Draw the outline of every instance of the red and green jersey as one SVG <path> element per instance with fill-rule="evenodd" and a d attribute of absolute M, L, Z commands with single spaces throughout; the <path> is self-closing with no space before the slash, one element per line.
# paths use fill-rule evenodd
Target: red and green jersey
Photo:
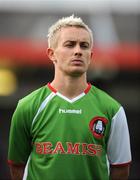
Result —
<path fill-rule="evenodd" d="M 108 164 L 115 165 L 123 165 L 128 163 L 131 161 L 131 157 L 129 135 L 126 118 L 124 111 L 120 104 L 104 92 L 96 87 L 89 84 L 86 90 L 81 94 L 73 99 L 69 99 L 55 90 L 50 84 L 47 85 L 33 92 L 19 101 L 18 105 L 14 113 L 12 120 L 10 132 L 9 149 L 8 159 L 10 164 L 26 165 L 23 179 L 32 180 L 54 180 L 58 179 L 63 180 L 109 180 L 109 171 Z"/>

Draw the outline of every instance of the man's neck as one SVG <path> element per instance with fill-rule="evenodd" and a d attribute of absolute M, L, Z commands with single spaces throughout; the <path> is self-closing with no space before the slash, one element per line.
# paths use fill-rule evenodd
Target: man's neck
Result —
<path fill-rule="evenodd" d="M 71 99 L 81 94 L 87 87 L 88 86 L 87 81 L 85 76 L 80 76 L 82 77 L 72 77 L 54 78 L 54 79 L 51 84 L 51 86 L 55 88 L 58 92 L 70 99 Z"/>

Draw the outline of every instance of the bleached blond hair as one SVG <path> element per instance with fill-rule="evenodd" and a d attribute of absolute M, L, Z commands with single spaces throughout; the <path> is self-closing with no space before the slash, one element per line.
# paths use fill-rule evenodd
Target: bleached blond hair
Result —
<path fill-rule="evenodd" d="M 73 15 L 72 15 L 68 17 L 64 17 L 60 19 L 49 28 L 47 38 L 48 36 L 48 46 L 49 48 L 53 46 L 55 39 L 56 32 L 58 32 L 61 28 L 66 27 L 79 27 L 84 29 L 88 31 L 90 36 L 91 42 L 91 46 L 93 46 L 93 35 L 91 29 L 87 26 L 89 25 L 86 25 L 80 17 L 76 17 Z"/>

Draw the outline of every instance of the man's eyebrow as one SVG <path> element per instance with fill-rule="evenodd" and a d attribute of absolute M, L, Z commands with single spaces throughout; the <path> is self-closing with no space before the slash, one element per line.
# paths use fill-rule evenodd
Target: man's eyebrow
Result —
<path fill-rule="evenodd" d="M 67 40 L 63 43 L 67 43 L 70 42 L 75 43 L 77 41 L 73 40 Z"/>
<path fill-rule="evenodd" d="M 81 41 L 80 43 L 89 45 L 90 43 L 87 41 Z"/>
<path fill-rule="evenodd" d="M 68 42 L 74 43 L 78 41 L 75 40 L 67 40 L 63 43 L 70 43 Z M 91 44 L 87 41 L 80 41 L 80 43 Z"/>
<path fill-rule="evenodd" d="M 63 42 L 63 45 L 72 44 L 76 44 L 76 41 L 72 40 L 67 40 Z"/>

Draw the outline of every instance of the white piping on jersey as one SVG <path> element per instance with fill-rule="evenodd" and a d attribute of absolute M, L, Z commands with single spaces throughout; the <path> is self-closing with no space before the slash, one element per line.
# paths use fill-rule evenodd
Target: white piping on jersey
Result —
<path fill-rule="evenodd" d="M 32 127 L 37 117 L 42 110 L 43 112 L 43 110 L 46 106 L 49 101 L 52 100 L 53 97 L 56 96 L 56 93 L 52 92 L 49 96 L 47 96 L 40 106 L 32 122 Z"/>
<path fill-rule="evenodd" d="M 110 166 L 107 154 L 106 156 L 106 161 L 108 173 L 108 177 L 110 174 Z"/>
<path fill-rule="evenodd" d="M 30 156 L 29 155 L 28 160 L 25 167 L 23 178 L 22 180 L 26 180 L 27 179 L 28 171 L 28 165 L 30 160 Z"/>
<path fill-rule="evenodd" d="M 56 92 L 56 96 L 57 95 L 63 99 L 69 102 L 70 103 L 72 103 L 78 100 L 84 96 L 86 94 L 84 92 L 79 95 L 76 97 L 72 99 L 70 99 L 58 92 Z"/>

